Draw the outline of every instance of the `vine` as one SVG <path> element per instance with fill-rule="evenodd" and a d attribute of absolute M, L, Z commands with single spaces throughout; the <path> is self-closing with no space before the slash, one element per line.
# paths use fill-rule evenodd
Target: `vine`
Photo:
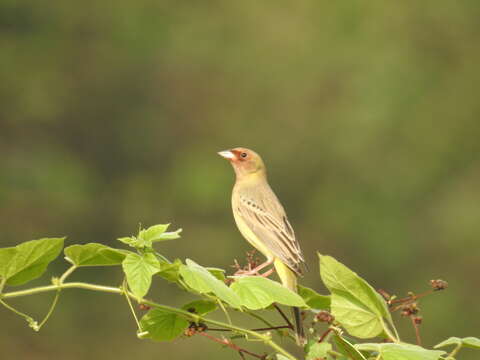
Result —
<path fill-rule="evenodd" d="M 168 233 L 168 225 L 157 225 L 139 230 L 138 235 L 117 239 L 133 249 L 112 248 L 98 243 L 68 246 L 64 250 L 65 258 L 71 265 L 60 277 L 53 278 L 50 285 L 41 286 L 14 291 L 4 291 L 8 287 L 26 284 L 44 273 L 49 263 L 61 254 L 65 238 L 46 238 L 24 242 L 14 247 L 0 248 L 0 304 L 25 319 L 32 329 L 39 331 L 52 315 L 63 290 L 75 288 L 121 295 L 125 298 L 136 325 L 138 338 L 156 341 L 171 341 L 179 337 L 200 336 L 234 350 L 242 360 L 248 357 L 259 359 L 300 360 L 277 341 L 281 338 L 294 339 L 292 324 L 281 306 L 302 307 L 310 339 L 304 349 L 306 360 L 393 360 L 398 358 L 416 360 L 454 360 L 462 347 L 480 349 L 480 339 L 451 337 L 429 350 L 421 346 L 420 327 L 422 319 L 418 314 L 418 302 L 421 298 L 446 288 L 448 284 L 441 280 L 431 280 L 431 290 L 420 294 L 409 293 L 407 297 L 398 298 L 382 290 L 376 291 L 362 278 L 332 257 L 319 254 L 320 276 L 330 294 L 322 295 L 310 288 L 299 286 L 298 293 L 290 291 L 277 282 L 264 277 L 252 276 L 227 276 L 223 269 L 204 267 L 189 259 L 170 261 L 153 248 L 156 243 L 178 238 L 182 229 Z M 151 286 L 153 277 L 161 277 L 198 298 L 179 308 L 159 303 L 146 297 Z M 92 266 L 121 266 L 125 279 L 119 287 L 81 282 L 68 282 L 68 277 L 77 270 Z M 44 318 L 39 322 L 10 304 L 11 299 L 45 292 L 55 292 L 54 298 Z M 418 344 L 408 344 L 401 341 L 391 315 L 397 311 L 411 320 Z M 228 311 L 236 311 L 264 324 L 247 329 L 233 324 Z M 258 354 L 236 343 L 239 338 L 249 341 L 261 341 L 268 351 Z M 266 309 L 276 311 L 283 324 L 274 324 L 261 316 L 258 311 Z M 224 312 L 227 321 L 214 320 L 206 315 L 218 309 Z M 251 268 L 257 261 L 251 252 L 244 268 Z M 134 302 L 147 313 L 140 318 L 134 306 Z M 450 353 L 437 349 L 445 346 L 455 346 Z M 373 338 L 380 338 L 380 342 L 362 342 Z M 236 270 L 243 268 L 235 261 Z"/>

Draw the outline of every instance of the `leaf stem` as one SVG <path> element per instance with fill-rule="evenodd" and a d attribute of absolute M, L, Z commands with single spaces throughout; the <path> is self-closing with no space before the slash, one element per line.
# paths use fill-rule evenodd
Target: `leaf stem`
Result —
<path fill-rule="evenodd" d="M 246 311 L 247 314 L 253 317 L 262 322 L 270 328 L 274 328 L 275 326 L 271 323 L 265 319 L 261 316 L 257 314 L 250 311 Z M 281 331 L 277 330 L 276 331 L 279 336 L 281 336 L 283 335 Z"/>
<path fill-rule="evenodd" d="M 462 347 L 462 342 L 461 342 L 456 345 L 456 346 L 447 357 L 447 359 L 453 358 L 451 359 L 453 359 Z"/>
<path fill-rule="evenodd" d="M 383 319 L 384 318 L 380 318 L 381 323 L 386 335 L 392 342 L 397 343 L 399 342 L 399 339 L 391 333 L 390 329 L 386 325 Z M 395 327 L 395 333 L 397 333 Z"/>
<path fill-rule="evenodd" d="M 95 291 L 111 293 L 121 295 L 126 294 L 132 299 L 150 306 L 162 309 L 169 312 L 177 314 L 190 320 L 197 323 L 201 321 L 221 328 L 225 328 L 238 333 L 256 338 L 260 340 L 270 347 L 290 360 L 297 360 L 297 358 L 273 341 L 270 336 L 219 321 L 203 317 L 197 314 L 191 313 L 185 310 L 161 304 L 148 300 L 138 298 L 133 294 L 118 287 L 114 287 L 88 283 L 80 282 L 69 282 L 51 285 L 38 287 L 17 291 L 0 294 L 0 302 L 3 303 L 3 299 L 32 295 L 62 289 L 76 288 Z"/>
<path fill-rule="evenodd" d="M 219 306 L 224 313 L 226 317 L 229 324 L 232 324 L 231 318 L 227 310 L 224 305 L 220 299 L 217 299 L 217 304 L 218 302 Z"/>
<path fill-rule="evenodd" d="M 59 280 L 60 283 L 63 283 L 67 278 L 69 276 L 77 269 L 77 267 L 76 265 L 72 265 L 71 267 L 64 272 L 61 276 Z"/>
<path fill-rule="evenodd" d="M 294 328 L 293 324 L 290 321 L 287 316 L 286 316 L 278 305 L 274 303 L 273 305 L 278 312 L 279 312 L 282 317 L 286 322 L 289 328 L 293 330 Z"/>
<path fill-rule="evenodd" d="M 128 292 L 128 285 L 126 279 L 125 277 L 122 285 L 122 289 L 126 299 L 131 311 L 137 325 L 138 332 L 142 332 L 143 331 L 141 327 L 140 323 L 137 317 L 135 310 L 133 306 L 130 298 L 127 292 Z"/>

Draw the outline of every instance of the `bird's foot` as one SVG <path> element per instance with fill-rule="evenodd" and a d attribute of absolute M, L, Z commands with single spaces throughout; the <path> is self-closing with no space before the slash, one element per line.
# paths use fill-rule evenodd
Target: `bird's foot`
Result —
<path fill-rule="evenodd" d="M 274 271 L 274 267 L 268 270 L 263 273 L 260 273 L 260 269 L 261 270 L 270 265 L 271 265 L 272 261 L 268 261 L 252 269 L 247 270 L 241 269 L 237 270 L 234 274 L 234 276 L 254 276 L 267 277 L 271 275 Z"/>

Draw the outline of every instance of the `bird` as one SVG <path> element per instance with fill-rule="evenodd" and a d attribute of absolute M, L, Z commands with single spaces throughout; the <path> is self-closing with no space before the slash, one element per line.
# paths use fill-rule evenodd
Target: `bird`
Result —
<path fill-rule="evenodd" d="M 234 170 L 236 177 L 231 199 L 233 213 L 235 222 L 242 236 L 255 248 L 266 257 L 266 261 L 252 269 L 247 271 L 243 271 L 238 275 L 253 275 L 268 276 L 273 272 L 273 268 L 260 275 L 260 271 L 273 264 L 283 286 L 297 293 L 297 277 L 302 276 L 305 260 L 293 229 L 280 202 L 268 183 L 266 168 L 262 158 L 255 151 L 242 147 L 231 148 L 217 153 L 230 162 Z M 300 311 L 299 307 L 293 307 L 293 312 L 295 323 L 296 341 L 298 345 L 305 345 L 305 336 L 302 324 Z"/>

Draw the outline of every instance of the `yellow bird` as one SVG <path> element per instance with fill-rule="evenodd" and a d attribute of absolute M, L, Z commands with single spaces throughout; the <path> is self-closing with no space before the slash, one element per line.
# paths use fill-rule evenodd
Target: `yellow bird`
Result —
<path fill-rule="evenodd" d="M 236 180 L 232 194 L 232 208 L 235 221 L 240 232 L 246 240 L 266 257 L 267 261 L 253 269 L 242 273 L 244 275 L 257 275 L 268 276 L 274 269 L 260 275 L 259 271 L 273 264 L 283 286 L 297 293 L 297 277 L 303 273 L 301 268 L 305 261 L 291 225 L 288 220 L 284 209 L 268 183 L 265 165 L 260 156 L 253 151 L 245 148 L 235 148 L 217 153 L 231 162 L 236 175 Z M 294 306 L 293 310 L 296 326 L 297 344 L 304 344 L 305 340 L 299 309 Z"/>

